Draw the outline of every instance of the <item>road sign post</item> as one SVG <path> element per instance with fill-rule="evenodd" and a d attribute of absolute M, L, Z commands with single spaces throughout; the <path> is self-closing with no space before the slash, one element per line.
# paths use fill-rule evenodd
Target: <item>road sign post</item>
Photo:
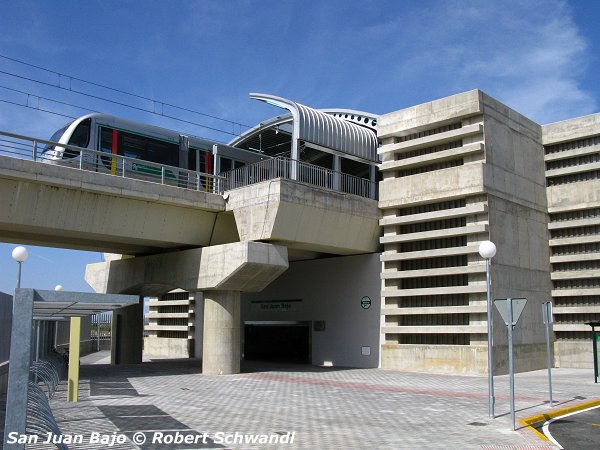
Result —
<path fill-rule="evenodd" d="M 510 401 L 511 422 L 513 431 L 515 430 L 515 412 L 514 389 L 514 373 L 513 350 L 513 304 L 512 299 L 509 298 L 507 302 L 508 304 L 508 322 L 507 326 L 508 332 L 508 339 L 509 361 L 509 379 Z"/>
<path fill-rule="evenodd" d="M 552 364 L 551 339 L 551 329 L 553 321 L 552 314 L 552 302 L 543 302 L 542 307 L 543 321 L 545 325 L 545 332 L 547 351 L 548 376 L 549 390 L 549 403 L 551 408 L 553 406 L 552 385 L 552 377 L 551 370 Z"/>
<path fill-rule="evenodd" d="M 600 340 L 600 334 L 596 331 L 595 327 L 600 327 L 600 322 L 590 322 L 586 324 L 592 327 L 592 343 L 593 349 L 594 367 L 594 371 L 595 383 L 598 383 L 599 373 L 599 364 L 600 366 L 598 355 L 599 357 L 598 350 L 598 343 Z"/>
<path fill-rule="evenodd" d="M 514 373 L 513 350 L 513 329 L 520 317 L 527 302 L 527 299 L 523 298 L 510 298 L 506 299 L 497 299 L 493 302 L 504 320 L 508 330 L 509 383 L 510 397 L 510 408 L 512 427 L 513 431 L 516 429 L 515 424 L 515 410 L 514 387 Z"/>

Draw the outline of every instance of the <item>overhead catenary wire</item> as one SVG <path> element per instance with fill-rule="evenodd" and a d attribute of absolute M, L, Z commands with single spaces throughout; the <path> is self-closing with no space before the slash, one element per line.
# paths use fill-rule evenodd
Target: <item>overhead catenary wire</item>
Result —
<path fill-rule="evenodd" d="M 0 84 L 0 88 L 28 96 L 28 98 L 33 97 L 55 103 L 75 108 L 90 112 L 98 112 L 97 110 L 77 105 L 43 96 L 29 92 L 24 91 L 6 86 Z M 28 101 L 27 104 L 21 106 L 29 106 Z"/>
<path fill-rule="evenodd" d="M 239 134 L 231 131 L 224 130 L 199 123 L 162 113 L 157 113 L 156 111 L 137 106 L 132 105 L 98 96 L 80 91 L 65 88 L 61 86 L 27 77 L 10 73 L 5 71 L 0 70 L 0 74 L 4 74 L 21 79 L 71 92 L 98 100 L 104 101 L 124 107 L 148 113 L 157 115 L 162 117 L 197 126 L 217 132 L 234 136 L 239 136 Z"/>
<path fill-rule="evenodd" d="M 24 65 L 54 74 L 58 76 L 67 78 L 87 84 L 116 92 L 141 99 L 157 103 L 184 111 L 200 115 L 214 119 L 219 120 L 243 127 L 250 128 L 251 126 L 234 121 L 195 110 L 148 97 L 103 84 L 90 81 L 72 75 L 66 74 L 21 60 L 0 54 L 0 58 L 6 59 Z"/>
<path fill-rule="evenodd" d="M 239 136 L 242 131 L 242 127 L 251 128 L 249 125 L 212 115 L 195 110 L 126 91 L 106 85 L 86 80 L 14 58 L 0 54 L 0 58 L 8 60 L 30 67 L 50 73 L 58 76 L 59 80 L 58 84 L 51 83 L 22 75 L 0 70 L 0 74 L 2 74 L 35 83 L 63 90 L 98 100 L 107 102 L 128 108 L 174 120 L 232 136 Z M 155 110 L 141 107 L 75 89 L 74 90 L 70 82 L 68 88 L 60 85 L 60 81 L 61 77 L 98 87 L 147 101 L 162 105 L 162 111 L 158 112 Z M 225 130 L 164 113 L 165 106 L 194 114 L 200 115 L 208 118 L 225 122 L 232 125 L 232 131 Z M 78 108 L 89 110 L 90 109 L 62 102 L 64 104 Z M 19 106 L 24 106 L 17 103 L 3 100 L 6 103 L 16 104 Z M 239 133 L 234 132 L 236 124 L 239 128 Z M 27 95 L 32 95 L 42 98 L 40 95 L 27 93 Z M 46 98 L 46 100 L 53 101 L 61 104 L 61 102 Z"/>
<path fill-rule="evenodd" d="M 26 105 L 11 101 L 8 100 L 0 99 L 0 102 L 28 108 L 36 110 L 43 112 L 52 114 L 72 119 L 76 119 L 76 117 L 65 114 L 43 109 L 43 108 Z"/>

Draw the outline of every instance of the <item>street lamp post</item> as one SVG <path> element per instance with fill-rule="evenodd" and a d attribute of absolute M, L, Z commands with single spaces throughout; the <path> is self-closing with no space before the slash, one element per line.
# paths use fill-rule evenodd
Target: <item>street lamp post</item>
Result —
<path fill-rule="evenodd" d="M 493 352 L 492 329 L 492 302 L 491 298 L 490 269 L 491 259 L 496 255 L 496 247 L 494 243 L 490 241 L 483 241 L 479 247 L 479 255 L 486 260 L 486 280 L 487 302 L 487 327 L 488 349 L 488 411 L 489 417 L 494 418 L 494 409 L 495 403 L 493 379 Z"/>
<path fill-rule="evenodd" d="M 58 322 L 55 321 L 54 324 L 54 334 L 53 349 L 55 349 L 56 351 L 58 339 Z M 64 289 L 62 285 L 59 284 L 55 286 L 54 290 L 58 292 L 63 291 Z"/>
<path fill-rule="evenodd" d="M 14 248 L 12 252 L 12 259 L 18 263 L 17 279 L 16 288 L 18 289 L 20 288 L 21 276 L 21 264 L 27 260 L 28 256 L 28 252 L 26 248 L 22 246 L 19 246 Z"/>

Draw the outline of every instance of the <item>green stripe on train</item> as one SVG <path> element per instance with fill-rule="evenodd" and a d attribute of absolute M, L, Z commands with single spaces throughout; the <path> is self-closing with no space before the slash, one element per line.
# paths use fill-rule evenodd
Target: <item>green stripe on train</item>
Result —
<path fill-rule="evenodd" d="M 145 175 L 156 177 L 162 177 L 162 172 L 161 168 L 146 165 L 138 163 L 132 163 L 132 170 Z M 169 170 L 165 170 L 165 178 L 176 180 L 177 176 L 173 171 Z"/>

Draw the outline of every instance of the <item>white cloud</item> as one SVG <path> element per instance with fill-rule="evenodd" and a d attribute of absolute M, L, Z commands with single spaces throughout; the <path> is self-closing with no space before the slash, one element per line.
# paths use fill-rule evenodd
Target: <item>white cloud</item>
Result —
<path fill-rule="evenodd" d="M 446 95 L 478 87 L 536 121 L 543 123 L 588 114 L 595 111 L 598 105 L 593 93 L 586 91 L 579 82 L 587 66 L 588 46 L 573 19 L 569 7 L 563 0 L 533 1 L 526 2 L 515 0 L 488 2 L 462 0 L 436 4 L 439 8 L 427 16 L 428 22 L 416 22 L 407 26 L 401 36 L 411 36 L 413 45 L 408 51 L 404 45 L 396 45 L 385 53 L 397 52 L 397 56 L 407 55 L 396 62 L 396 75 L 403 83 L 429 85 L 433 95 Z M 389 38 L 394 27 L 387 23 L 381 31 Z"/>
<path fill-rule="evenodd" d="M 365 61 L 369 61 L 368 52 L 375 50 L 378 64 L 370 79 L 372 88 L 362 91 L 355 88 L 353 93 L 365 103 L 377 105 L 380 98 L 385 112 L 475 88 L 479 88 L 534 120 L 543 123 L 587 114 L 596 111 L 598 104 L 594 94 L 583 87 L 582 81 L 588 67 L 589 49 L 585 38 L 574 21 L 571 9 L 564 0 L 500 0 L 494 1 L 466 0 L 451 0 L 426 2 L 380 13 L 381 19 L 352 31 L 356 36 L 353 57 L 366 56 Z"/>

